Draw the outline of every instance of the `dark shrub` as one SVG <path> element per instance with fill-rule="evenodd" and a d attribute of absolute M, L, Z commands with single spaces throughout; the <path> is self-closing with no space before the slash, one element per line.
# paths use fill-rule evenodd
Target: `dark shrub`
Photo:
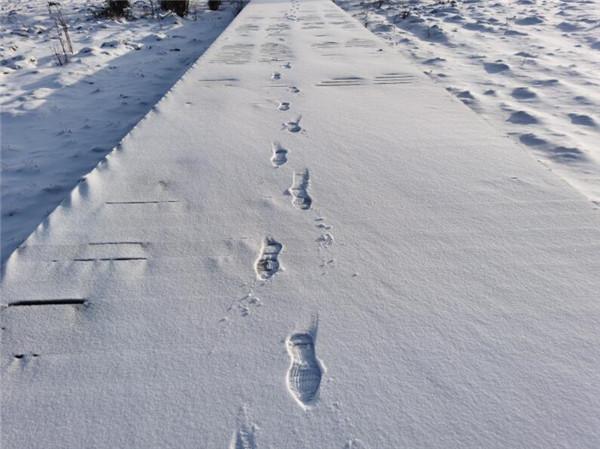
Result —
<path fill-rule="evenodd" d="M 183 17 L 188 13 L 189 9 L 189 5 L 190 1 L 188 0 L 161 0 L 160 5 L 163 10 L 173 11 L 176 14 Z"/>
<path fill-rule="evenodd" d="M 107 0 L 106 14 L 110 16 L 120 17 L 125 15 L 125 11 L 129 6 L 129 0 Z"/>
<path fill-rule="evenodd" d="M 218 10 L 222 2 L 220 1 L 222 0 L 208 0 L 208 6 L 210 10 L 214 11 Z"/>

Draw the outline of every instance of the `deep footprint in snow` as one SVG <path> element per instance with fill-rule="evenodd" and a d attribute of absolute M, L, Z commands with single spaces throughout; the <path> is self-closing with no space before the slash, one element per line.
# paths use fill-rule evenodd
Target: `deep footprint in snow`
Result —
<path fill-rule="evenodd" d="M 310 209 L 312 204 L 312 199 L 308 192 L 310 181 L 310 174 L 308 169 L 306 169 L 301 172 L 294 172 L 293 175 L 292 186 L 288 189 L 288 193 L 292 196 L 292 204 L 297 208 L 304 210 Z"/>
<path fill-rule="evenodd" d="M 316 356 L 315 345 L 315 340 L 313 332 L 300 332 L 292 335 L 287 339 L 287 349 L 291 359 L 291 363 L 288 371 L 287 382 L 289 390 L 293 397 L 303 406 L 309 405 L 317 399 L 322 376 L 322 370 L 321 365 Z"/>
<path fill-rule="evenodd" d="M 585 160 L 586 156 L 584 152 L 579 149 L 575 147 L 558 146 L 549 150 L 548 154 L 551 159 L 555 161 L 562 162 L 571 162 Z"/>
<path fill-rule="evenodd" d="M 527 26 L 532 25 L 537 25 L 542 23 L 545 21 L 540 16 L 534 15 L 530 15 L 532 16 L 528 16 L 517 18 L 514 22 L 519 25 L 523 25 Z"/>
<path fill-rule="evenodd" d="M 278 257 L 284 246 L 271 237 L 266 237 L 263 243 L 260 255 L 255 264 L 255 269 L 257 276 L 260 280 L 267 280 L 277 273 L 281 268 Z"/>
<path fill-rule="evenodd" d="M 289 110 L 290 107 L 290 103 L 288 102 L 280 102 L 278 106 L 278 110 L 282 111 L 286 111 Z"/>
<path fill-rule="evenodd" d="M 517 111 L 512 113 L 506 121 L 516 124 L 526 125 L 535 124 L 539 123 L 538 119 L 525 111 Z"/>
<path fill-rule="evenodd" d="M 249 422 L 246 410 L 243 407 L 240 411 L 238 419 L 238 427 L 233 437 L 229 446 L 229 449 L 256 449 L 255 432 L 255 426 Z"/>
<path fill-rule="evenodd" d="M 283 148 L 278 142 L 272 143 L 272 148 L 273 154 L 271 158 L 271 162 L 276 169 L 287 162 L 287 157 L 288 149 Z"/>
<path fill-rule="evenodd" d="M 498 62 L 492 62 L 484 63 L 484 68 L 487 73 L 494 74 L 504 72 L 509 70 L 510 68 L 508 65 L 500 61 L 496 61 Z"/>
<path fill-rule="evenodd" d="M 520 141 L 524 144 L 528 146 L 538 146 L 547 144 L 547 141 L 543 139 L 536 136 L 535 134 L 531 133 L 526 133 L 519 136 Z"/>
<path fill-rule="evenodd" d="M 511 95 L 515 98 L 521 100 L 528 100 L 533 99 L 537 97 L 536 93 L 526 87 L 516 87 L 511 93 Z"/>
<path fill-rule="evenodd" d="M 578 125 L 591 127 L 595 127 L 597 126 L 595 121 L 589 116 L 584 114 L 570 113 L 568 115 L 571 121 L 571 123 Z"/>
<path fill-rule="evenodd" d="M 292 120 L 286 122 L 282 125 L 282 129 L 286 129 L 290 132 L 292 133 L 296 133 L 302 130 L 300 123 L 301 117 L 299 117 L 295 120 L 296 121 Z"/>

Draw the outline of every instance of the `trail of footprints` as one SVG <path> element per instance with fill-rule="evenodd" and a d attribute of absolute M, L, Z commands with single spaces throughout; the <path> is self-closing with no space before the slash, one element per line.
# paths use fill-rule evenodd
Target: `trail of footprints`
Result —
<path fill-rule="evenodd" d="M 289 358 L 289 365 L 286 375 L 286 386 L 291 397 L 303 408 L 307 409 L 316 404 L 318 400 L 324 369 L 318 357 L 316 347 L 317 319 L 308 328 L 291 333 L 285 340 L 285 345 Z M 283 269 L 279 259 L 284 247 L 283 243 L 268 235 L 263 241 L 254 266 L 257 282 L 267 282 Z M 284 194 L 290 196 L 293 207 L 302 211 L 310 210 L 314 202 L 310 194 L 311 174 L 308 168 L 298 170 L 293 170 L 291 185 Z M 228 449 L 257 449 L 255 432 L 257 427 L 249 421 L 246 410 L 242 409 L 238 417 L 238 424 Z M 333 261 L 324 259 L 323 252 L 333 245 L 333 235 L 328 231 L 332 228 L 325 223 L 323 218 L 317 215 L 315 221 L 320 234 L 316 240 L 323 266 Z M 279 168 L 291 162 L 289 150 L 276 140 L 271 143 L 271 154 L 270 161 L 273 168 Z M 294 134 L 302 131 L 300 115 L 283 123 L 282 130 Z M 362 449 L 366 447 L 358 440 L 349 440 L 344 447 L 350 449 Z M 291 102 L 282 100 L 276 105 L 279 111 L 285 112 L 291 110 Z M 273 71 L 270 76 L 271 80 L 282 81 L 285 77 L 283 71 Z M 288 93 L 297 94 L 301 91 L 293 85 L 288 85 Z M 291 69 L 292 65 L 288 62 L 281 65 L 280 69 Z M 299 2 L 291 0 L 296 8 Z M 253 292 L 247 295 L 253 297 Z"/>
<path fill-rule="evenodd" d="M 290 395 L 303 407 L 308 407 L 317 401 L 323 373 L 322 366 L 316 355 L 316 323 L 308 330 L 292 333 L 286 340 L 286 348 L 290 358 L 290 365 L 287 372 L 286 381 Z M 256 276 L 259 281 L 266 281 L 270 279 L 281 270 L 279 256 L 283 249 L 283 244 L 268 235 L 264 240 L 259 254 L 255 263 Z M 313 200 L 309 193 L 310 181 L 310 173 L 308 168 L 292 171 L 292 184 L 286 192 L 291 198 L 292 205 L 299 210 L 310 210 Z M 272 144 L 271 164 L 275 168 L 279 168 L 288 163 L 288 150 L 275 140 Z M 302 129 L 300 124 L 301 116 L 283 123 L 282 129 L 292 133 L 299 133 Z M 243 435 L 249 435 L 248 431 L 238 431 L 233 449 L 245 449 L 253 446 L 241 443 Z M 331 234 L 321 235 L 317 240 L 320 248 L 328 247 L 334 242 Z M 281 100 L 277 108 L 281 111 L 288 111 L 291 106 L 291 102 Z M 282 80 L 282 73 L 275 70 L 271 75 L 271 80 Z M 289 86 L 288 91 L 292 93 L 301 92 L 296 86 Z M 285 69 L 292 69 L 289 62 L 280 66 Z"/>

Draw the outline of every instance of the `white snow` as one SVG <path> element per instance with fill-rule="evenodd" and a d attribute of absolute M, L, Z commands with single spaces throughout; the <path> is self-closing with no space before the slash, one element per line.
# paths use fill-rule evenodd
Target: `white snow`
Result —
<path fill-rule="evenodd" d="M 422 73 L 422 68 L 385 44 L 330 1 L 252 1 L 176 85 L 7 260 L 2 283 L 2 449 L 159 448 L 301 449 L 596 448 L 600 447 L 600 208 L 534 159 L 531 154 Z"/>
<path fill-rule="evenodd" d="M 486 119 L 494 127 L 530 149 L 535 157 L 592 200 L 600 202 L 600 0 L 459 0 L 453 1 L 387 0 L 377 1 L 337 0 L 338 4 L 349 11 L 367 27 L 420 65 L 421 70 Z"/>
<path fill-rule="evenodd" d="M 2 110 L 1 185 L 2 207 L 1 252 L 3 261 L 68 194 L 82 176 L 89 172 L 137 123 L 205 50 L 228 24 L 233 16 L 234 4 L 225 5 L 222 11 L 210 12 L 198 1 L 192 3 L 192 14 L 184 20 L 170 14 L 160 20 L 150 17 L 150 11 L 143 8 L 145 2 L 133 9 L 136 20 L 115 20 L 94 18 L 92 6 L 102 5 L 101 1 L 70 0 L 62 1 L 62 9 L 69 25 L 75 53 L 71 64 L 58 66 L 52 52 L 55 33 L 47 8 L 47 0 L 7 0 L 2 3 L 3 22 L 0 32 L 0 99 Z"/>

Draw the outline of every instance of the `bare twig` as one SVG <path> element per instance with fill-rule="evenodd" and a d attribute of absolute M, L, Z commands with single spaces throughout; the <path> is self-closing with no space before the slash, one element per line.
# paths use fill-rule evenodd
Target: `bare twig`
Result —
<path fill-rule="evenodd" d="M 51 1 L 47 3 L 50 16 L 54 21 L 56 34 L 55 38 L 58 42 L 59 45 L 52 43 L 52 49 L 59 65 L 64 65 L 68 63 L 74 52 L 68 29 L 68 25 L 62 12 L 60 2 Z"/>

